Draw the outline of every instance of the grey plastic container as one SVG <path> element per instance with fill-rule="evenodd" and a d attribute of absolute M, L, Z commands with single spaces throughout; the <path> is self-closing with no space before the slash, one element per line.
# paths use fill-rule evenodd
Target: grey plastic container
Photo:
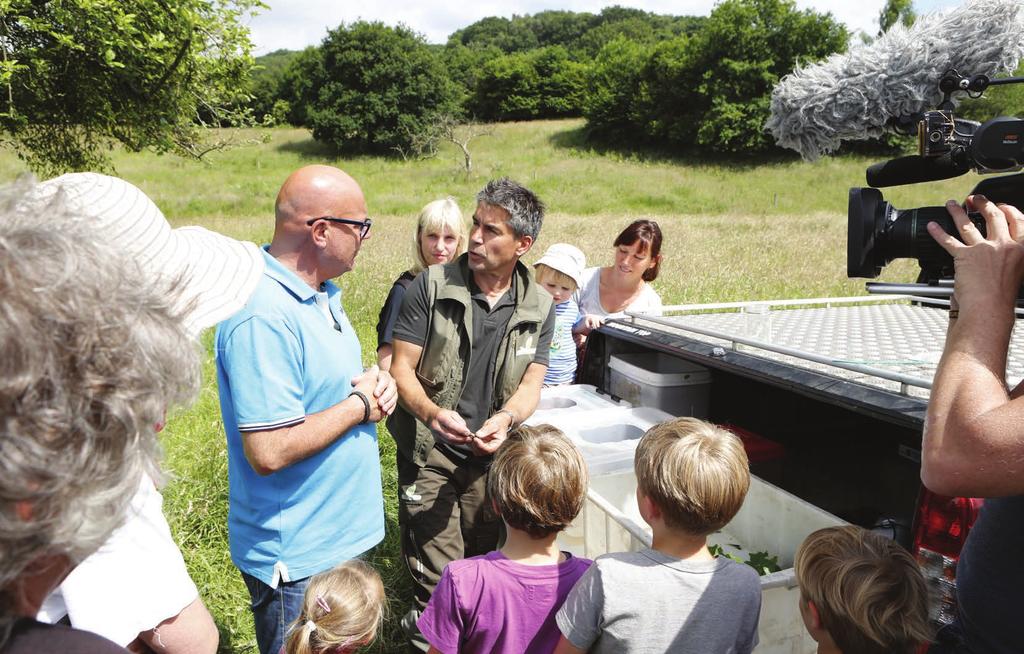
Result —
<path fill-rule="evenodd" d="M 680 359 L 651 352 L 643 353 L 614 355 L 610 357 L 609 371 L 610 379 L 610 393 L 636 406 L 656 408 L 675 416 L 708 417 L 711 386 L 711 374 L 707 368 Z"/>

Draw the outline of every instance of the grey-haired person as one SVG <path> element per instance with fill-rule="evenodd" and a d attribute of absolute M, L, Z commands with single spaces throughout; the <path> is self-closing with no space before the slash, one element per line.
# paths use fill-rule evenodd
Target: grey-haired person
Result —
<path fill-rule="evenodd" d="M 103 545 L 126 520 L 126 509 L 146 477 L 159 478 L 157 430 L 169 408 L 189 402 L 199 387 L 199 351 L 189 327 L 190 310 L 201 302 L 189 292 L 184 276 L 166 268 L 162 276 L 149 272 L 104 223 L 83 219 L 75 192 L 98 185 L 108 188 L 111 178 L 78 176 L 59 188 L 22 181 L 0 190 L 0 652 L 125 652 L 122 648 L 100 636 L 74 628 L 37 622 L 34 617 L 47 594 L 78 564 Z"/>
<path fill-rule="evenodd" d="M 242 307 L 262 273 L 263 263 L 256 244 L 240 242 L 200 227 L 171 228 L 159 208 L 141 190 L 122 179 L 94 173 L 71 173 L 28 187 L 19 201 L 19 213 L 30 215 L 48 215 L 51 205 L 58 207 L 62 220 L 71 221 L 88 235 L 80 243 L 100 242 L 118 251 L 117 265 L 128 266 L 124 273 L 136 285 L 167 300 L 180 328 L 191 338 Z M 156 649 L 167 654 L 212 654 L 218 646 L 218 632 L 173 538 L 162 509 L 163 498 L 153 475 L 144 473 L 131 497 L 124 521 L 97 550 L 81 561 L 43 602 L 36 619 L 47 623 L 65 622 L 77 629 L 90 631 L 131 650 Z"/>
<path fill-rule="evenodd" d="M 415 630 L 415 622 L 431 595 L 447 562 L 495 550 L 499 539 L 500 521 L 485 497 L 489 462 L 512 428 L 534 412 L 547 367 L 554 322 L 553 299 L 536 283 L 532 271 L 520 261 L 536 241 L 543 221 L 544 205 L 532 191 L 505 177 L 488 183 L 478 194 L 466 254 L 443 266 L 431 266 L 409 285 L 393 334 L 392 373 L 399 387 L 399 407 L 387 422 L 396 443 L 399 491 L 399 520 L 403 555 L 414 581 L 416 605 L 403 621 L 417 647 L 426 650 L 427 644 Z"/>

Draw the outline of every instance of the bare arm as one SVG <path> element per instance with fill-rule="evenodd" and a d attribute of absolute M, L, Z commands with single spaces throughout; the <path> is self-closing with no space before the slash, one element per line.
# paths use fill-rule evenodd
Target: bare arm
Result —
<path fill-rule="evenodd" d="M 520 424 L 533 413 L 540 399 L 540 393 L 547 366 L 534 362 L 528 366 L 516 391 L 506 402 L 502 408 L 504 411 L 496 413 L 487 419 L 477 432 L 472 444 L 473 448 L 480 454 L 490 454 L 495 452 L 506 438 L 512 425 L 512 417 L 506 411 L 514 415 L 516 424 Z"/>
<path fill-rule="evenodd" d="M 246 458 L 257 474 L 268 475 L 316 454 L 362 422 L 365 410 L 362 400 L 353 394 L 323 411 L 305 416 L 305 420 L 299 424 L 272 430 L 242 432 L 243 450 Z M 393 379 L 386 373 L 378 374 L 378 370 L 374 367 L 353 380 L 355 389 L 363 393 L 370 402 L 369 422 L 376 423 L 393 411 L 397 395 Z"/>
<path fill-rule="evenodd" d="M 1007 348 L 1014 323 L 1013 304 L 1024 273 L 1024 217 L 1013 207 L 998 206 L 978 197 L 968 199 L 986 218 L 988 239 L 982 236 L 968 220 L 962 207 L 949 207 L 964 239 L 962 244 L 933 224 L 928 227 L 933 237 L 954 256 L 959 317 L 951 322 L 944 351 L 935 376 L 926 418 L 923 445 L 922 480 L 928 488 L 943 495 L 993 497 L 1024 493 L 1024 391 L 1019 387 L 1010 395 L 1005 384 Z"/>
<path fill-rule="evenodd" d="M 215 654 L 219 641 L 219 634 L 212 618 L 201 599 L 197 598 L 176 615 L 163 621 L 153 629 L 140 633 L 138 638 L 146 647 L 132 647 L 138 643 L 133 643 L 128 646 L 129 651 L 150 652 L 157 652 L 169 654 Z"/>
<path fill-rule="evenodd" d="M 577 322 L 572 329 L 574 335 L 579 335 L 586 336 L 594 329 L 600 327 L 603 323 L 603 319 L 594 314 L 586 314 L 583 319 Z"/>
<path fill-rule="evenodd" d="M 391 373 L 396 382 L 400 400 L 404 408 L 414 415 L 418 420 L 429 427 L 435 434 L 452 443 L 463 444 L 469 442 L 473 436 L 462 417 L 455 411 L 442 409 L 428 398 L 415 372 L 422 352 L 422 347 L 410 342 L 396 339 L 393 344 L 393 352 L 391 364 Z"/>
<path fill-rule="evenodd" d="M 390 372 L 393 353 L 393 348 L 391 344 L 386 343 L 377 348 L 377 365 L 381 371 Z"/>

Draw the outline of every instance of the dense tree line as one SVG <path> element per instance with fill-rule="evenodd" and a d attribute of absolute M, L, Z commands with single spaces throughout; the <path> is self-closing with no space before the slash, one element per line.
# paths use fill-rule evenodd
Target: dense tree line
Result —
<path fill-rule="evenodd" d="M 277 51 L 253 61 L 245 17 L 263 6 L 258 0 L 180 0 L 171 8 L 160 0 L 37 2 L 33 0 L 0 0 L 0 142 L 9 145 L 34 169 L 42 173 L 109 167 L 108 152 L 115 141 L 132 150 L 177 151 L 197 158 L 234 142 L 236 133 L 202 128 L 285 122 L 310 128 L 316 137 L 346 151 L 432 152 L 440 140 L 465 143 L 480 130 L 459 127 L 467 122 L 585 116 L 591 138 L 634 145 L 653 142 L 661 147 L 748 154 L 772 147 L 763 129 L 772 85 L 796 65 L 820 59 L 847 46 L 848 32 L 829 15 L 797 10 L 793 0 L 722 0 L 708 17 L 665 16 L 623 7 L 608 7 L 597 14 L 554 10 L 510 18 L 488 17 L 453 33 L 445 44 L 429 44 L 410 28 L 360 22 L 332 29 L 322 43 L 299 52 Z M 977 120 L 1024 113 L 1024 87 L 991 88 L 981 100 L 965 102 L 958 113 Z M 878 18 L 880 33 L 892 26 L 914 23 L 912 0 L 887 0 Z M 850 144 L 862 149 L 904 145 L 899 138 L 888 136 L 874 142 Z"/>
<path fill-rule="evenodd" d="M 845 27 L 830 16 L 808 10 L 800 11 L 788 0 L 725 0 L 717 5 L 699 31 L 691 35 L 647 46 L 620 37 L 602 49 L 594 63 L 583 108 L 591 133 L 607 140 L 633 143 L 646 141 L 679 148 L 696 147 L 711 151 L 736 153 L 759 152 L 772 147 L 769 135 L 762 129 L 768 114 L 770 93 L 775 83 L 798 63 L 818 60 L 846 48 L 848 37 Z"/>
<path fill-rule="evenodd" d="M 592 60 L 606 43 L 625 36 L 638 43 L 652 43 L 696 32 L 705 19 L 698 17 L 661 16 L 640 10 L 610 7 L 597 14 L 550 10 L 533 15 L 508 18 L 488 17 L 454 33 L 444 46 L 432 46 L 406 28 L 396 28 L 415 50 L 429 50 L 444 66 L 448 79 L 454 83 L 454 100 L 460 113 L 481 120 L 507 120 L 547 118 L 582 115 L 583 90 Z M 254 112 L 259 119 L 266 115 L 298 125 L 310 126 L 308 105 L 316 99 L 309 95 L 307 80 L 317 78 L 319 62 L 312 53 L 279 51 L 259 58 L 251 89 Z M 333 30 L 317 50 L 327 47 L 349 30 L 366 30 L 365 24 L 358 23 Z"/>
<path fill-rule="evenodd" d="M 598 13 L 547 11 L 528 16 L 488 17 L 453 33 L 444 45 L 433 45 L 409 28 L 361 22 L 333 29 L 320 45 L 301 52 L 277 52 L 263 57 L 251 91 L 255 116 L 312 128 L 315 137 L 348 151 L 396 151 L 405 154 L 432 140 L 431 131 L 454 120 L 499 121 L 584 116 L 588 136 L 602 142 L 738 154 L 765 152 L 774 146 L 764 128 L 772 86 L 797 65 L 816 61 L 847 48 L 850 34 L 831 14 L 798 9 L 793 0 L 722 0 L 707 17 L 665 16 L 623 7 L 609 7 Z M 896 23 L 911 24 L 914 18 L 910 0 L 888 0 L 878 19 L 883 30 Z M 873 148 L 900 145 L 900 138 L 887 138 L 868 145 Z"/>
<path fill-rule="evenodd" d="M 453 33 L 444 46 L 431 45 L 410 29 L 359 22 L 332 30 L 320 46 L 298 53 L 274 53 L 258 60 L 263 66 L 253 89 L 255 113 L 311 128 L 315 136 L 347 150 L 407 150 L 418 133 L 428 129 L 438 116 L 461 116 L 472 120 L 495 121 L 585 116 L 591 134 L 602 139 L 634 143 L 651 141 L 672 147 L 698 147 L 725 152 L 756 152 L 770 146 L 763 129 L 771 86 L 797 63 L 819 59 L 847 47 L 848 32 L 829 15 L 797 10 L 792 0 L 723 0 L 709 17 L 662 16 L 635 9 L 609 7 L 597 14 L 550 10 L 529 16 L 488 17 Z"/>

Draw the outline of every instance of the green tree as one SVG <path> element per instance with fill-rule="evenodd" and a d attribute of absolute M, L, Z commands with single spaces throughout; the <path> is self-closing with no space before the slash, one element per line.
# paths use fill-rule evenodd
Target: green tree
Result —
<path fill-rule="evenodd" d="M 540 101 L 538 93 L 539 82 L 536 69 L 527 53 L 514 53 L 491 60 L 485 65 L 477 82 L 474 96 L 469 105 L 470 112 L 480 118 L 490 120 L 525 120 L 538 117 L 540 109 Z"/>
<path fill-rule="evenodd" d="M 469 105 L 470 111 L 480 118 L 498 120 L 523 120 L 581 115 L 588 65 L 572 60 L 564 46 L 552 46 L 521 53 L 514 53 L 491 60 L 484 67 Z"/>
<path fill-rule="evenodd" d="M 649 94 L 643 75 L 644 69 L 651 57 L 653 47 L 622 35 L 605 45 L 598 54 L 589 72 L 587 85 L 583 100 L 583 111 L 590 134 L 607 141 L 623 143 L 646 137 L 645 121 L 648 114 Z"/>
<path fill-rule="evenodd" d="M 829 14 L 822 14 L 809 10 L 797 10 L 792 0 L 724 0 L 711 14 L 702 31 L 692 39 L 690 70 L 684 79 L 696 80 L 694 101 L 685 107 L 679 120 L 698 124 L 695 145 L 719 151 L 740 153 L 767 149 L 773 144 L 762 126 L 768 117 L 770 93 L 775 83 L 797 64 L 821 59 L 835 52 L 845 50 L 848 38 L 847 30 Z"/>
<path fill-rule="evenodd" d="M 320 47 L 309 46 L 292 58 L 278 81 L 276 92 L 276 105 L 283 111 L 286 122 L 294 126 L 311 127 L 309 111 L 317 100 L 320 88 L 325 79 L 323 64 L 323 53 Z"/>
<path fill-rule="evenodd" d="M 281 101 L 280 92 L 280 87 L 286 71 L 293 60 L 300 55 L 300 51 L 278 50 L 265 55 L 256 57 L 254 66 L 252 70 L 249 91 L 251 98 L 250 103 L 254 116 L 258 120 L 263 120 L 267 114 L 273 114 L 275 104 Z"/>
<path fill-rule="evenodd" d="M 467 46 L 457 42 L 449 42 L 442 50 L 441 57 L 450 79 L 458 86 L 460 105 L 465 106 L 475 91 L 479 79 L 487 63 L 492 60 L 505 55 L 500 49 L 493 45 L 484 47 Z"/>
<path fill-rule="evenodd" d="M 333 145 L 343 151 L 368 152 L 403 151 L 411 146 L 414 135 L 425 130 L 435 115 L 455 111 L 456 91 L 437 53 L 427 45 L 423 37 L 403 26 L 392 28 L 379 23 L 358 22 L 330 31 L 321 46 L 322 64 L 319 78 L 311 79 L 315 97 L 307 112 L 314 138 Z"/>
<path fill-rule="evenodd" d="M 590 85 L 584 107 L 617 107 L 614 117 L 605 112 L 603 119 L 618 135 L 680 147 L 695 146 L 716 152 L 745 153 L 765 150 L 773 146 L 763 127 L 768 115 L 770 92 L 776 81 L 798 63 L 816 60 L 846 48 L 848 35 L 844 27 L 827 14 L 797 10 L 792 0 L 725 0 L 716 7 L 698 32 L 656 44 L 638 76 L 633 68 L 619 72 L 626 79 L 620 83 L 612 81 L 614 68 L 604 67 L 605 81 Z M 649 100 L 625 113 L 621 102 L 617 105 L 593 99 L 595 93 L 634 87 L 643 88 Z M 627 119 L 633 126 L 632 131 L 625 129 Z"/>
<path fill-rule="evenodd" d="M 250 36 L 243 18 L 262 6 L 257 0 L 75 0 L 44 2 L 31 0 L 0 0 L 0 141 L 6 142 L 34 169 L 44 175 L 68 170 L 107 169 L 110 165 L 107 152 L 115 141 L 134 151 L 150 148 L 159 152 L 174 151 L 197 157 L 225 144 L 202 125 L 249 124 L 247 78 L 252 64 Z"/>
<path fill-rule="evenodd" d="M 583 56 L 593 58 L 608 43 L 620 37 L 625 37 L 637 43 L 653 44 L 698 31 L 705 21 L 705 17 L 681 17 L 661 16 L 640 13 L 644 15 L 634 15 L 614 20 L 602 20 L 579 39 L 577 47 Z M 606 12 L 602 12 L 602 18 Z"/>
<path fill-rule="evenodd" d="M 525 19 L 527 24 L 536 37 L 539 47 L 559 45 L 571 49 L 580 38 L 584 34 L 592 27 L 596 17 L 592 13 L 557 10 L 542 11 Z"/>
<path fill-rule="evenodd" d="M 887 0 L 879 15 L 879 29 L 878 36 L 880 36 L 891 28 L 895 23 L 900 23 L 907 27 L 911 26 L 917 18 L 913 8 L 913 0 Z"/>
<path fill-rule="evenodd" d="M 449 38 L 449 43 L 460 43 L 467 46 L 480 48 L 495 47 L 506 53 L 527 51 L 536 48 L 540 45 L 535 34 L 530 28 L 526 21 L 515 15 L 512 19 L 491 16 L 480 20 L 452 34 Z"/>

